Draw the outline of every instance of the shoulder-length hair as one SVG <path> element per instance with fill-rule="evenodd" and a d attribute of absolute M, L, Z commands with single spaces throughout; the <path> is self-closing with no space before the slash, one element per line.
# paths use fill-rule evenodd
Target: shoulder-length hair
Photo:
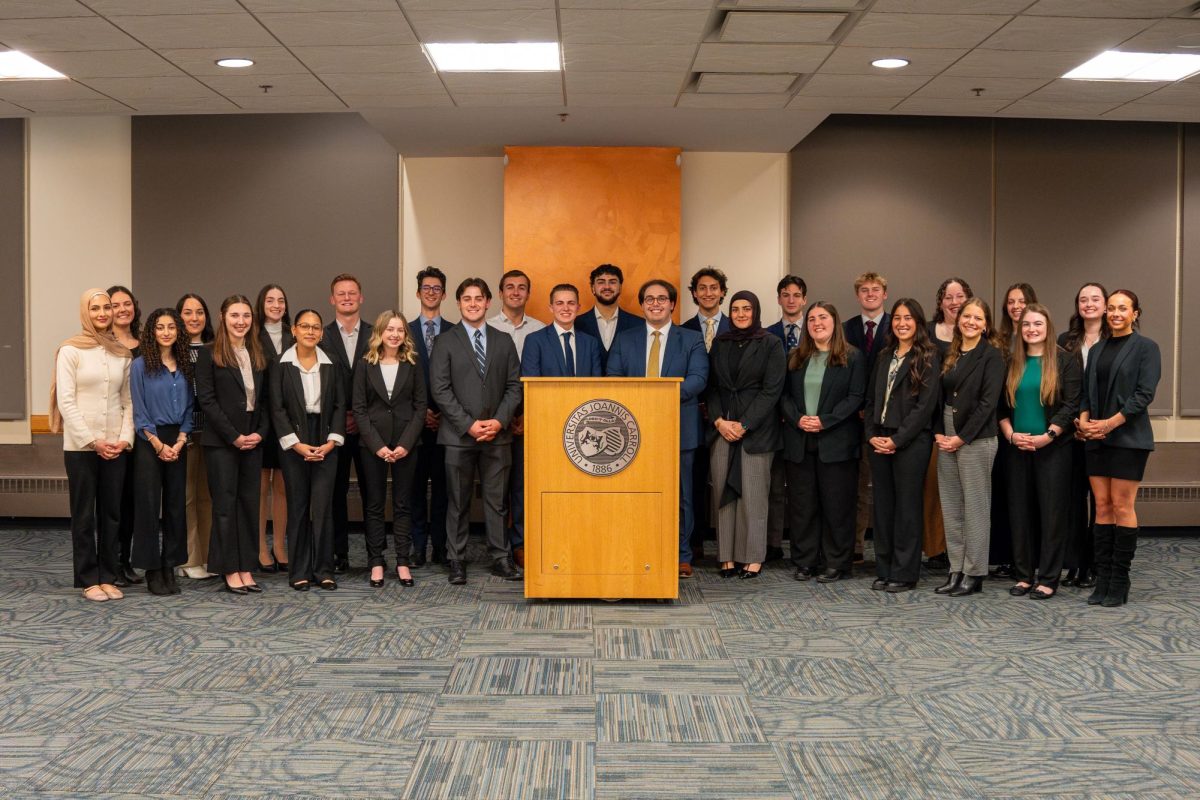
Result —
<path fill-rule="evenodd" d="M 943 374 L 951 371 L 962 354 L 963 338 L 959 322 L 963 313 L 969 306 L 976 305 L 983 311 L 985 322 L 985 329 L 981 335 L 981 343 L 995 344 L 995 332 L 991 310 L 988 304 L 980 297 L 972 297 L 965 302 L 959 311 L 959 319 L 955 323 L 952 341 L 942 369 Z"/>
<path fill-rule="evenodd" d="M 1022 314 L 1022 321 L 1030 312 L 1042 315 L 1046 322 L 1046 336 L 1041 363 L 1040 394 L 1041 403 L 1045 408 L 1054 404 L 1059 391 L 1059 374 L 1056 354 L 1057 350 L 1055 331 L 1049 311 L 1045 306 L 1035 302 L 1027 304 Z M 1012 341 L 1005 388 L 1007 399 L 1011 407 L 1016 406 L 1016 392 L 1024 374 L 1027 363 L 1027 347 L 1022 337 L 1018 333 Z"/>
<path fill-rule="evenodd" d="M 212 316 L 206 302 L 203 297 L 195 293 L 186 293 L 180 297 L 175 306 L 175 310 L 181 314 L 186 301 L 190 299 L 197 301 L 201 306 L 205 315 L 205 325 L 201 333 L 201 343 L 206 344 L 212 343 L 215 337 L 212 321 Z M 186 330 L 183 335 L 187 336 Z"/>
<path fill-rule="evenodd" d="M 140 306 L 136 297 L 131 290 L 121 285 L 115 285 L 106 290 L 111 299 L 112 295 L 118 292 L 126 294 L 131 298 L 134 308 L 134 315 L 130 324 L 130 333 L 135 339 L 141 336 L 141 313 Z"/>
<path fill-rule="evenodd" d="M 1013 283 L 1006 291 L 1003 300 L 1003 309 L 999 329 L 999 336 L 1006 349 L 1020 336 L 1014 337 L 1015 329 L 1014 323 L 1007 311 L 1007 304 L 1009 296 L 1014 290 L 1020 290 L 1027 306 L 1038 302 L 1036 292 L 1030 284 L 1023 282 Z"/>
<path fill-rule="evenodd" d="M 225 314 L 232 305 L 243 304 L 253 310 L 253 306 L 247 297 L 235 294 L 226 298 L 220 308 L 220 322 L 217 326 L 213 349 L 213 362 L 220 367 L 236 366 L 238 362 L 225 321 Z M 251 361 L 252 368 L 257 371 L 265 369 L 266 363 L 258 337 L 258 325 L 251 314 L 251 326 L 243 340 Z"/>
<path fill-rule="evenodd" d="M 398 319 L 403 323 L 405 337 L 399 348 L 398 359 L 409 364 L 415 364 L 417 360 L 417 355 L 410 331 L 408 322 L 402 313 L 393 309 L 389 309 L 380 313 L 374 322 L 368 345 L 363 357 L 366 362 L 372 365 L 378 364 L 384 355 L 384 345 L 383 338 L 385 329 L 392 320 Z"/>
<path fill-rule="evenodd" d="M 267 293 L 272 290 L 277 290 L 284 295 L 285 311 L 281 321 L 285 328 L 291 328 L 290 305 L 286 292 L 281 285 L 272 283 L 268 283 L 261 288 L 259 292 L 253 309 L 255 321 L 261 330 L 266 325 L 265 306 L 265 301 Z"/>
<path fill-rule="evenodd" d="M 169 317 L 177 327 L 177 338 L 171 348 L 178 369 L 182 370 L 185 377 L 190 383 L 193 379 L 193 364 L 190 356 L 188 338 L 181 315 L 174 308 L 163 307 L 155 310 L 150 314 L 140 336 L 140 354 L 144 361 L 146 376 L 153 375 L 166 368 L 162 362 L 161 352 L 155 333 L 156 324 L 163 317 Z"/>
<path fill-rule="evenodd" d="M 931 373 L 933 357 L 937 350 L 936 345 L 930 340 L 926 318 L 922 306 L 915 298 L 901 298 L 892 305 L 890 316 L 893 322 L 899 308 L 904 307 L 913 318 L 915 328 L 909 368 L 910 393 L 916 397 L 924 387 Z M 893 333 L 886 352 L 889 359 L 894 357 L 900 343 Z"/>
<path fill-rule="evenodd" d="M 944 311 L 942 308 L 942 301 L 948 287 L 951 283 L 957 283 L 961 285 L 968 300 L 974 297 L 973 291 L 967 281 L 959 277 L 950 277 L 942 282 L 937 291 L 935 299 L 935 312 L 933 318 L 934 324 L 944 322 Z"/>
<path fill-rule="evenodd" d="M 1089 287 L 1094 287 L 1100 290 L 1102 296 L 1107 300 L 1108 292 L 1101 283 L 1094 281 L 1089 281 L 1080 286 L 1076 293 L 1073 311 L 1069 321 L 1068 331 L 1064 343 L 1064 349 L 1073 353 L 1080 349 L 1086 332 L 1084 320 L 1079 313 L 1079 297 L 1083 290 Z M 1101 314 L 1100 339 L 1107 338 L 1110 334 L 1110 330 L 1105 309 L 1102 308 Z"/>
<path fill-rule="evenodd" d="M 817 301 L 810 305 L 805 313 L 805 333 L 800 342 L 790 353 L 788 363 L 789 370 L 799 370 L 819 349 L 813 338 L 807 331 L 809 316 L 818 309 L 823 309 L 829 313 L 832 318 L 833 329 L 826 362 L 826 367 L 847 366 L 849 351 L 854 348 L 846 341 L 840 317 L 835 306 L 827 301 Z"/>

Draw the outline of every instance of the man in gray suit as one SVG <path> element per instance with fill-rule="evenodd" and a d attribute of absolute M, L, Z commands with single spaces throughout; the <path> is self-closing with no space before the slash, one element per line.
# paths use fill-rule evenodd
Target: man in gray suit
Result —
<path fill-rule="evenodd" d="M 505 529 L 507 484 L 511 463 L 512 436 L 509 426 L 521 403 L 520 363 L 515 345 L 510 335 L 484 323 L 492 295 L 488 284 L 481 278 L 467 278 L 457 287 L 456 296 L 462 321 L 439 335 L 431 358 L 430 377 L 432 395 L 442 413 L 437 442 L 444 446 L 449 501 L 446 518 L 448 582 L 459 586 L 466 583 L 465 559 L 471 498 L 475 476 L 478 471 L 484 503 L 487 541 L 493 574 L 511 581 L 523 577 L 513 564 L 507 544 Z"/>

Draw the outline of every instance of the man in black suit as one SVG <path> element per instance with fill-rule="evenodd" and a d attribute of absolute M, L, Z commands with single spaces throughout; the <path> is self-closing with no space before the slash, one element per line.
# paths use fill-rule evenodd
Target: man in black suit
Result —
<path fill-rule="evenodd" d="M 804 317 L 807 300 L 807 284 L 800 276 L 790 274 L 785 276 L 777 283 L 777 298 L 783 317 L 766 329 L 781 339 L 784 343 L 785 353 L 789 354 L 804 335 Z M 772 464 L 769 502 L 767 563 L 783 557 L 782 540 L 786 521 L 788 517 L 786 482 L 783 453 L 779 451 Z"/>
<path fill-rule="evenodd" d="M 518 580 L 523 576 L 514 566 L 506 539 L 505 524 L 508 478 L 511 462 L 511 435 L 510 425 L 521 404 L 520 362 L 511 336 L 485 323 L 492 294 L 483 278 L 467 278 L 455 290 L 462 322 L 443 333 L 435 345 L 430 367 L 432 394 L 442 412 L 438 441 L 445 446 L 449 503 L 447 517 L 447 557 L 449 565 L 449 584 L 466 584 L 465 560 L 470 508 L 474 478 L 478 471 L 483 497 L 488 551 L 492 561 L 492 574 L 507 580 Z"/>
<path fill-rule="evenodd" d="M 623 273 L 617 265 L 601 264 L 590 272 L 591 288 L 595 302 L 592 310 L 579 314 L 575 324 L 581 332 L 596 337 L 602 344 L 601 357 L 602 367 L 607 375 L 607 355 L 617 334 L 632 328 L 638 328 L 645 323 L 638 315 L 619 309 L 619 299 L 623 283 Z"/>
<path fill-rule="evenodd" d="M 411 496 L 413 553 L 410 560 L 413 568 L 425 566 L 427 542 L 432 541 L 432 562 L 441 564 L 445 559 L 447 496 L 444 446 L 438 443 L 438 430 L 442 415 L 432 395 L 429 377 L 430 360 L 435 340 L 450 325 L 441 317 L 441 306 L 445 296 L 446 277 L 443 271 L 434 266 L 428 266 L 417 274 L 417 294 L 421 308 L 420 315 L 410 322 L 410 333 L 423 367 L 427 392 L 427 408 L 424 427 L 419 442 Z"/>
<path fill-rule="evenodd" d="M 352 378 L 354 365 L 361 359 L 369 343 L 372 325 L 359 318 L 363 297 L 359 280 L 351 274 L 341 273 L 332 279 L 330 301 L 335 313 L 335 319 L 327 324 L 319 345 L 337 366 L 337 373 L 343 384 L 345 398 L 352 394 Z M 358 431 L 353 415 L 347 410 L 345 444 L 336 450 L 338 461 L 332 500 L 334 535 L 334 573 L 345 573 L 349 567 L 348 556 L 348 496 L 350 468 L 353 462 L 360 495 L 365 491 Z"/>
<path fill-rule="evenodd" d="M 846 340 L 863 353 L 867 370 L 869 375 L 874 364 L 876 354 L 889 344 L 891 332 L 890 315 L 883 309 L 887 296 L 887 279 L 872 270 L 857 276 L 854 285 L 861 313 L 844 321 L 843 326 Z M 868 449 L 864 447 L 859 472 L 857 507 L 856 534 L 854 553 L 854 563 L 862 563 L 864 556 L 865 531 L 870 525 L 870 463 L 868 457 Z"/>

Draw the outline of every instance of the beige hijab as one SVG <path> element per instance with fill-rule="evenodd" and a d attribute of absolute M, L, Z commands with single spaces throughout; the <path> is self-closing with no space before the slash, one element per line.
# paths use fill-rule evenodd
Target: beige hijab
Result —
<path fill-rule="evenodd" d="M 63 346 L 70 346 L 80 349 L 88 349 L 102 347 L 112 355 L 123 358 L 132 358 L 132 352 L 117 341 L 110 327 L 108 331 L 98 331 L 91 319 L 88 311 L 91 299 L 99 295 L 108 298 L 108 293 L 99 288 L 92 288 L 84 292 L 80 300 L 80 310 L 81 332 L 63 341 L 55 352 L 51 378 L 49 401 L 49 430 L 57 434 L 62 428 L 62 416 L 58 407 L 56 385 L 58 355 Z"/>

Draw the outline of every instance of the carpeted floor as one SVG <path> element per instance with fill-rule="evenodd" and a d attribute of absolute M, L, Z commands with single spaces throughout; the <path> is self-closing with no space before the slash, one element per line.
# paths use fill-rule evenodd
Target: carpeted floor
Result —
<path fill-rule="evenodd" d="M 473 563 L 467 587 L 448 587 L 441 568 L 418 569 L 416 588 L 370 589 L 363 570 L 351 572 L 336 592 L 293 593 L 280 575 L 262 578 L 266 593 L 244 598 L 218 592 L 216 584 L 185 581 L 182 597 L 157 598 L 134 586 L 124 600 L 93 605 L 70 586 L 69 537 L 65 530 L 0 530 L 0 793 L 5 797 L 364 797 L 582 800 L 586 798 L 1153 798 L 1194 798 L 1200 794 L 1200 543 L 1192 538 L 1143 539 L 1136 557 L 1131 605 L 1115 609 L 1088 608 L 1078 588 L 1044 604 L 1007 595 L 1008 582 L 988 581 L 983 594 L 958 600 L 933 595 L 934 575 L 915 592 L 895 596 L 870 591 L 868 576 L 837 584 L 798 583 L 780 566 L 755 581 L 721 580 L 708 565 L 682 585 L 677 603 L 526 602 L 520 584 L 501 582 Z M 366 563 L 357 535 L 352 563 Z"/>

